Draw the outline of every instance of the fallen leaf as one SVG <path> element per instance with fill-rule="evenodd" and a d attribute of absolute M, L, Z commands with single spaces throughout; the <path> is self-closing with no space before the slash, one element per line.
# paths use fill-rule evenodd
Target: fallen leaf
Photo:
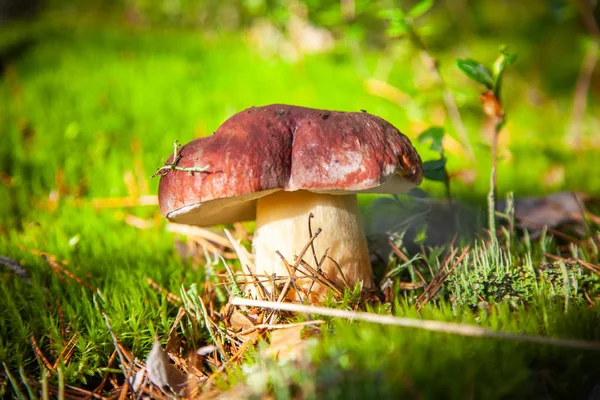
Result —
<path fill-rule="evenodd" d="M 153 346 L 146 360 L 146 369 L 148 378 L 151 382 L 162 390 L 167 392 L 171 392 L 179 395 L 185 389 L 186 377 L 182 372 L 177 369 L 174 365 L 170 363 L 168 356 L 162 347 L 158 339 L 155 339 Z"/>
<path fill-rule="evenodd" d="M 244 342 L 249 341 L 254 342 L 258 338 L 259 332 L 257 329 L 252 329 L 255 325 L 251 319 L 247 316 L 240 312 L 235 309 L 229 318 L 228 322 L 231 329 L 238 333 L 236 336 Z M 249 331 L 248 333 L 244 333 L 245 331 Z"/>
<path fill-rule="evenodd" d="M 572 192 L 561 192 L 539 197 L 516 198 L 514 201 L 515 217 L 520 227 L 527 229 L 533 238 L 539 236 L 544 226 L 553 229 L 559 229 L 567 226 L 571 226 L 579 230 L 585 227 L 585 218 L 584 220 L 585 208 L 584 201 L 586 197 L 584 194 Z M 504 211 L 506 207 L 506 201 L 497 201 L 497 209 Z"/>
<path fill-rule="evenodd" d="M 271 332 L 271 338 L 269 346 L 263 350 L 263 355 L 274 358 L 278 360 L 300 360 L 306 352 L 308 341 L 302 338 L 301 334 L 304 327 L 302 326 L 295 326 L 290 328 L 276 330 Z"/>

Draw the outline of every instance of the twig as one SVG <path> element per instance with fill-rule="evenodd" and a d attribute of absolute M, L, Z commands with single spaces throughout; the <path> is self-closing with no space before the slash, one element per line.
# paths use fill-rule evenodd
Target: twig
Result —
<path fill-rule="evenodd" d="M 314 218 L 314 214 L 311 212 L 308 217 L 308 226 L 309 238 L 312 238 L 313 234 L 312 232 L 311 219 Z M 315 264 L 317 267 L 319 263 L 317 257 L 314 245 L 314 240 L 311 240 L 310 243 L 311 250 L 314 258 Z"/>
<path fill-rule="evenodd" d="M 310 244 L 311 249 L 314 259 L 315 265 L 318 271 L 320 272 L 321 268 L 321 264 L 320 264 L 318 259 L 317 258 L 316 251 L 314 245 L 314 241 L 311 241 Z M 314 218 L 314 214 L 311 212 L 308 217 L 308 227 L 309 239 L 313 236 L 312 232 L 311 219 Z M 314 284 L 314 280 L 310 286 L 307 293 L 311 293 Z"/>
<path fill-rule="evenodd" d="M 301 313 L 309 313 L 339 318 L 364 321 L 378 324 L 398 326 L 472 337 L 479 337 L 494 338 L 565 347 L 584 350 L 600 351 L 600 342 L 595 341 L 573 340 L 525 334 L 519 334 L 497 331 L 472 325 L 439 321 L 415 319 L 370 313 L 344 310 L 331 308 L 290 303 L 281 303 L 247 299 L 237 297 L 230 300 L 232 305 L 264 308 Z"/>
<path fill-rule="evenodd" d="M 338 262 L 326 254 L 325 254 L 329 260 L 333 263 L 341 277 L 344 284 L 346 288 L 353 289 L 349 284 L 342 269 Z"/>
<path fill-rule="evenodd" d="M 298 287 L 295 282 L 296 280 L 296 271 L 300 271 L 297 267 L 297 263 L 292 267 L 277 249 L 276 254 L 280 257 L 286 268 L 289 276 L 290 277 L 288 281 L 293 287 L 297 294 L 299 300 L 303 303 L 305 303 L 305 299 L 302 298 L 301 293 L 302 293 Z M 289 290 L 289 288 L 286 281 L 286 287 L 287 285 Z M 304 260 L 298 259 L 302 262 Z M 309 295 L 307 292 L 307 299 Z"/>
<path fill-rule="evenodd" d="M 310 272 L 314 276 L 310 276 L 310 275 L 304 271 L 300 270 L 299 271 L 309 278 L 318 280 L 322 284 L 327 287 L 333 290 L 338 297 L 341 297 L 343 293 L 341 289 L 337 287 L 337 285 L 322 274 L 315 270 L 308 264 L 302 260 L 301 265 Z"/>
<path fill-rule="evenodd" d="M 302 260 L 309 247 L 312 245 L 314 240 L 319 236 L 323 229 L 319 228 L 318 228 L 316 232 L 310 238 L 308 243 L 306 244 L 297 257 L 293 266 L 294 272 L 298 268 L 301 263 Z"/>
<path fill-rule="evenodd" d="M 277 300 L 279 302 L 283 301 L 283 300 L 287 294 L 292 283 L 293 277 L 290 273 L 287 278 L 283 288 Z M 277 251 L 276 253 L 282 260 L 287 267 L 288 264 L 284 257 Z M 274 286 L 274 281 L 273 284 Z"/>
<path fill-rule="evenodd" d="M 175 170 L 180 171 L 187 172 L 191 174 L 198 172 L 204 172 L 208 171 L 209 166 L 207 165 L 203 167 L 196 166 L 192 167 L 181 167 L 177 166 L 177 165 L 181 158 L 181 153 L 178 149 L 179 145 L 177 139 L 174 143 L 174 150 L 173 157 L 171 163 L 165 162 L 164 166 L 158 168 L 156 172 L 152 176 L 152 178 L 159 176 L 164 176 L 170 172 Z"/>

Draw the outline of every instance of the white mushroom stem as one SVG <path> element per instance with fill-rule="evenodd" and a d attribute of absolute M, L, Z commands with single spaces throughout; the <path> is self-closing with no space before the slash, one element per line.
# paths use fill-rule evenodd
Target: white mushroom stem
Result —
<path fill-rule="evenodd" d="M 310 239 L 309 226 L 309 216 L 312 212 L 314 217 L 310 222 L 313 234 L 320 228 L 322 233 L 313 241 L 314 251 L 309 247 L 302 259 L 316 270 L 316 260 L 320 261 L 327 250 L 327 256 L 321 266 L 323 274 L 340 288 L 344 288 L 346 281 L 352 289 L 359 281 L 364 289 L 373 287 L 371 267 L 366 240 L 361 223 L 356 195 L 338 195 L 322 194 L 306 191 L 289 192 L 281 191 L 259 199 L 257 205 L 256 228 L 253 244 L 255 255 L 255 272 L 262 280 L 273 275 L 289 277 L 288 269 L 275 251 L 279 251 L 292 267 Z M 296 285 L 304 291 L 312 287 L 311 297 L 323 298 L 329 288 L 314 282 L 301 272 L 296 272 Z M 272 284 L 264 285 L 272 293 Z M 307 271 L 305 267 L 300 267 L 301 271 Z"/>

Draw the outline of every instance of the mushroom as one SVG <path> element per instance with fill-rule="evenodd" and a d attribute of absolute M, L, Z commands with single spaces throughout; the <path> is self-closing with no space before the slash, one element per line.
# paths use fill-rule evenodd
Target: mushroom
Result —
<path fill-rule="evenodd" d="M 232 116 L 222 124 L 212 136 L 196 139 L 181 148 L 176 160 L 168 159 L 167 164 L 176 164 L 178 168 L 162 174 L 159 186 L 159 203 L 162 214 L 170 221 L 189 225 L 206 226 L 256 219 L 256 228 L 253 240 L 254 272 L 257 276 L 289 276 L 288 269 L 276 251 L 292 264 L 308 243 L 310 224 L 313 232 L 320 228 L 320 235 L 312 243 L 314 248 L 304 254 L 303 260 L 315 269 L 323 257 L 321 272 L 338 287 L 361 285 L 364 290 L 373 288 L 372 270 L 365 235 L 362 227 L 356 193 L 398 194 L 406 192 L 421 182 L 423 173 L 421 160 L 408 138 L 383 119 L 365 112 L 339 112 L 276 104 L 250 108 Z M 296 284 L 303 291 L 311 290 L 311 298 L 323 299 L 328 287 L 296 273 Z M 264 284 L 265 289 L 274 290 L 271 286 Z"/>

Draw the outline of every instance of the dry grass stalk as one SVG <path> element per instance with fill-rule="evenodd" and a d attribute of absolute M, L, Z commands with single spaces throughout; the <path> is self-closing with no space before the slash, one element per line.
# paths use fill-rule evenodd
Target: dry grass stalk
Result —
<path fill-rule="evenodd" d="M 594 351 L 600 351 L 600 342 L 595 341 L 573 340 L 497 331 L 472 325 L 430 320 L 415 319 L 370 313 L 315 306 L 309 306 L 300 304 L 283 302 L 272 302 L 247 299 L 237 297 L 230 300 L 232 305 L 263 308 L 300 313 L 307 313 L 351 320 L 356 320 L 385 325 L 389 325 L 420 329 L 436 332 L 472 337 L 493 338 L 525 342 Z"/>

